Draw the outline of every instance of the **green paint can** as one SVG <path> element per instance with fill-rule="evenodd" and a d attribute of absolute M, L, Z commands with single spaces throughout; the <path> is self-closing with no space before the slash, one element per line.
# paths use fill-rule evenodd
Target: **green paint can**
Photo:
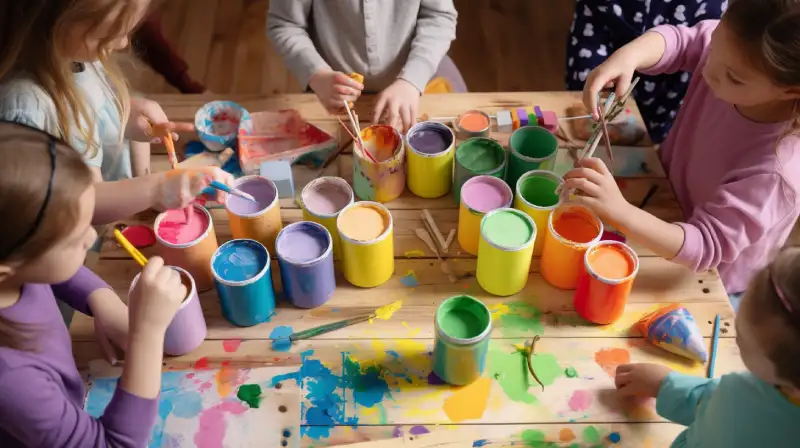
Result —
<path fill-rule="evenodd" d="M 458 386 L 470 384 L 481 377 L 485 369 L 487 356 L 492 328 L 490 312 L 484 303 L 470 296 L 463 295 L 449 298 L 442 303 L 437 310 L 434 320 L 435 328 L 435 343 L 433 353 L 433 372 L 447 383 Z"/>
<path fill-rule="evenodd" d="M 555 166 L 558 146 L 556 137 L 544 128 L 537 126 L 526 126 L 518 129 L 513 133 L 509 141 L 509 161 L 505 179 L 509 186 L 514 187 L 521 176 L 525 173 L 532 170 L 553 170 Z"/>
<path fill-rule="evenodd" d="M 506 152 L 502 145 L 492 139 L 481 137 L 475 137 L 464 141 L 457 146 L 455 158 L 453 193 L 457 204 L 460 204 L 462 186 L 468 179 L 480 175 L 486 175 L 503 179 L 506 171 Z"/>

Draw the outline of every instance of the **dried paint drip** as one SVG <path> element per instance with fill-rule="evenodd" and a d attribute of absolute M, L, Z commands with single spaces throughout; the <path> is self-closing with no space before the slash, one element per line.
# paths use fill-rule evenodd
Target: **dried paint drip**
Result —
<path fill-rule="evenodd" d="M 237 392 L 237 397 L 244 402 L 251 408 L 260 408 L 261 396 L 262 390 L 260 385 L 256 384 L 246 384 L 241 386 L 240 386 Z"/>

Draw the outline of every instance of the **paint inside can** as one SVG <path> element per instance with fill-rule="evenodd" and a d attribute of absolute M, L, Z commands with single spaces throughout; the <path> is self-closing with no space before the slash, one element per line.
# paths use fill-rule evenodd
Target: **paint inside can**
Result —
<path fill-rule="evenodd" d="M 505 153 L 502 147 L 492 140 L 479 138 L 463 141 L 458 147 L 456 153 L 456 158 L 459 164 L 468 170 L 474 173 L 488 173 L 494 171 L 505 162 Z"/>
<path fill-rule="evenodd" d="M 531 175 L 522 180 L 519 186 L 519 191 L 523 199 L 532 205 L 540 207 L 552 207 L 559 203 L 559 195 L 555 193 L 559 183 L 557 180 L 547 176 L 537 176 Z"/>
<path fill-rule="evenodd" d="M 385 162 L 395 157 L 397 152 L 401 150 L 403 146 L 401 144 L 402 138 L 398 132 L 390 126 L 382 125 L 374 125 L 362 130 L 361 137 L 364 142 L 367 151 L 379 162 Z"/>
<path fill-rule="evenodd" d="M 535 235 L 535 228 L 532 227 L 532 221 L 525 215 L 512 209 L 507 209 L 486 215 L 482 221 L 481 226 L 481 233 L 488 241 L 495 245 L 507 248 L 517 248 L 530 242 Z"/>
<path fill-rule="evenodd" d="M 534 159 L 543 159 L 551 156 L 557 148 L 557 140 L 550 132 L 536 126 L 524 127 L 513 133 L 509 141 L 509 147 L 514 149 L 518 153 L 526 157 Z"/>
<path fill-rule="evenodd" d="M 197 207 L 191 206 L 186 209 L 178 209 L 166 211 L 163 218 L 159 222 L 157 228 L 158 236 L 164 241 L 171 244 L 186 244 L 196 240 L 202 236 L 208 229 L 210 224 L 210 220 L 208 215 Z M 187 220 L 186 210 L 189 210 L 190 215 Z"/>
<path fill-rule="evenodd" d="M 439 308 L 436 315 L 438 326 L 446 335 L 452 338 L 466 340 L 477 338 L 485 332 L 491 321 L 491 317 L 486 307 L 475 299 L 468 296 L 459 296 L 447 300 Z"/>
<path fill-rule="evenodd" d="M 253 196 L 257 200 L 255 202 L 229 194 L 226 203 L 227 208 L 233 213 L 240 216 L 246 216 L 256 214 L 270 207 L 277 196 L 278 193 L 273 183 L 267 181 L 256 177 L 244 181 L 237 184 L 235 188 Z"/>
<path fill-rule="evenodd" d="M 452 145 L 453 141 L 452 133 L 446 131 L 435 126 L 418 126 L 407 137 L 410 146 L 416 151 L 423 154 L 432 155 L 446 151 Z"/>
<path fill-rule="evenodd" d="M 597 238 L 600 231 L 593 217 L 581 209 L 572 209 L 558 214 L 552 224 L 556 234 L 562 238 L 574 243 L 583 244 L 588 243 Z"/>
<path fill-rule="evenodd" d="M 383 210 L 369 204 L 361 204 L 351 207 L 342 213 L 338 219 L 338 227 L 343 236 L 356 241 L 370 241 L 376 239 L 386 231 L 389 225 L 390 220 Z"/>
<path fill-rule="evenodd" d="M 317 216 L 330 215 L 334 215 L 338 213 L 348 205 L 352 199 L 352 194 L 351 190 L 340 182 L 328 178 L 323 179 L 319 182 L 315 182 L 303 190 L 301 198 L 304 206 L 308 211 Z"/>
<path fill-rule="evenodd" d="M 587 263 L 592 271 L 597 275 L 603 278 L 613 280 L 622 280 L 628 277 L 634 272 L 636 263 L 628 252 L 623 246 L 615 244 L 600 244 L 589 249 L 586 256 Z"/>
<path fill-rule="evenodd" d="M 490 126 L 489 119 L 483 114 L 477 111 L 470 111 L 461 115 L 458 120 L 458 127 L 470 132 L 481 132 Z"/>
<path fill-rule="evenodd" d="M 323 227 L 306 222 L 299 222 L 284 229 L 277 241 L 277 252 L 281 258 L 285 259 L 293 263 L 300 264 L 308 263 L 318 259 L 324 255 L 330 246 L 330 239 Z"/>
<path fill-rule="evenodd" d="M 266 251 L 261 246 L 254 242 L 247 240 L 238 240 L 221 246 L 212 261 L 214 271 L 221 280 L 229 282 L 244 282 L 252 279 L 258 276 L 265 268 L 268 261 L 268 256 Z"/>
<path fill-rule="evenodd" d="M 483 213 L 487 213 L 495 209 L 505 207 L 511 202 L 511 191 L 502 180 L 496 178 L 476 177 L 467 181 L 462 188 L 461 195 L 465 204 L 469 209 Z"/>

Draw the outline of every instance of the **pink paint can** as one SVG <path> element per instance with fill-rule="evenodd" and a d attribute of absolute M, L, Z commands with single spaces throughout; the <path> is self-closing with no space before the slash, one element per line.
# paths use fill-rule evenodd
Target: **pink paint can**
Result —
<path fill-rule="evenodd" d="M 218 246 L 211 216 L 208 210 L 198 204 L 194 204 L 189 208 L 191 215 L 187 221 L 185 210 L 169 210 L 157 216 L 154 225 L 154 229 L 159 247 L 159 253 L 167 265 L 179 267 L 189 272 L 196 284 L 197 290 L 201 292 L 211 289 L 214 285 L 210 264 L 211 259 Z"/>
<path fill-rule="evenodd" d="M 179 356 L 184 355 L 198 348 L 204 340 L 207 334 L 207 328 L 194 279 L 187 271 L 178 267 L 170 266 L 180 273 L 182 282 L 186 287 L 188 291 L 187 295 L 166 331 L 164 341 L 164 353 L 173 356 Z M 137 274 L 130 285 L 129 296 L 136 284 L 141 274 Z"/>

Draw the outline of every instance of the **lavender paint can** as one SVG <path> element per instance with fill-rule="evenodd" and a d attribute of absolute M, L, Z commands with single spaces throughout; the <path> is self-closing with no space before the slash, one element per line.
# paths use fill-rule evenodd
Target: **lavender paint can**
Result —
<path fill-rule="evenodd" d="M 302 308 L 314 308 L 324 304 L 331 298 L 336 287 L 333 257 L 333 242 L 330 232 L 323 226 L 315 222 L 305 221 L 300 221 L 287 226 L 279 233 L 276 242 L 276 251 L 280 269 L 280 275 L 283 287 L 283 292 L 293 305 Z"/>
<path fill-rule="evenodd" d="M 186 286 L 188 292 L 187 296 L 176 313 L 166 331 L 164 341 L 164 353 L 173 356 L 185 355 L 200 346 L 207 334 L 207 328 L 194 279 L 187 271 L 181 268 L 172 266 L 180 274 L 182 283 Z M 141 274 L 137 274 L 130 285 L 129 296 L 135 286 Z"/>
<path fill-rule="evenodd" d="M 211 267 L 223 315 L 232 324 L 243 327 L 252 326 L 269 321 L 275 310 L 275 297 L 270 270 L 270 256 L 265 246 L 257 241 L 248 239 L 238 239 L 229 241 L 221 246 L 214 254 L 211 260 Z"/>

